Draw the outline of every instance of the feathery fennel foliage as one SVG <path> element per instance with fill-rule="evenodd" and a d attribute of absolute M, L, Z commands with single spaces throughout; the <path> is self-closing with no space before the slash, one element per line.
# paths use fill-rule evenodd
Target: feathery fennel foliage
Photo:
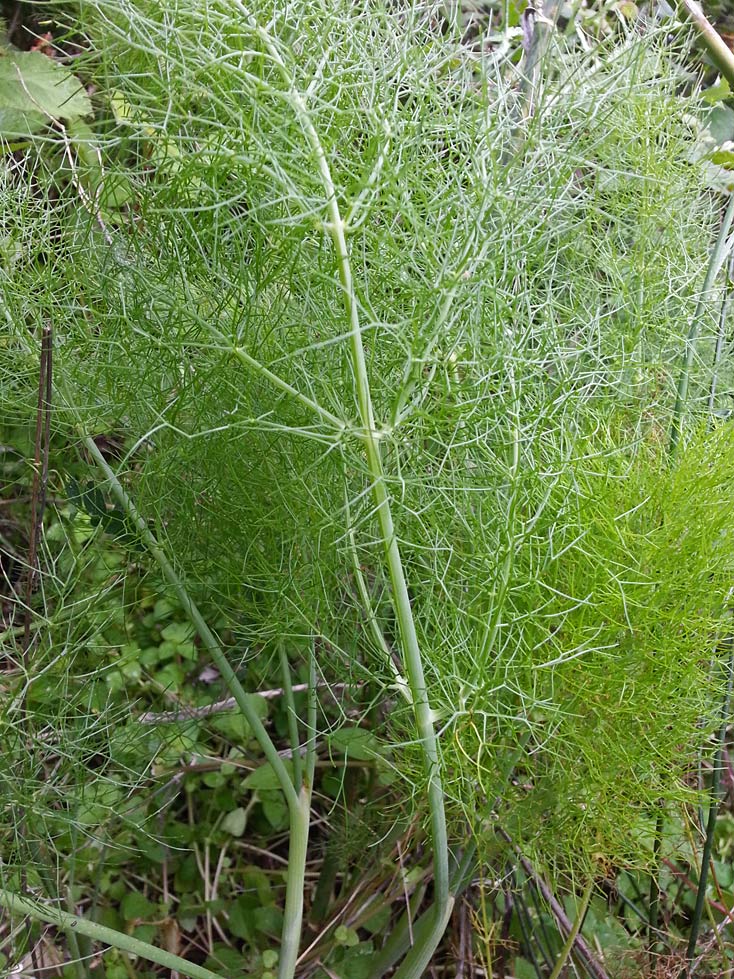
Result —
<path fill-rule="evenodd" d="M 77 23 L 95 48 L 82 67 L 96 87 L 98 156 L 70 152 L 73 170 L 59 200 L 55 175 L 30 187 L 4 174 L 15 252 L 1 287 L 15 374 L 32 370 L 37 326 L 51 317 L 56 327 L 57 425 L 67 432 L 120 432 L 127 451 L 117 469 L 137 507 L 205 610 L 233 627 L 246 660 L 268 661 L 280 640 L 297 650 L 319 636 L 318 672 L 327 683 L 348 675 L 373 684 L 391 706 L 383 736 L 394 745 L 407 796 L 424 812 L 425 783 L 412 706 L 399 679 L 406 669 L 377 517 L 337 257 L 329 231 L 333 219 L 306 117 L 324 150 L 345 232 L 382 460 L 434 716 L 451 838 L 464 838 L 466 821 L 490 845 L 494 813 L 516 841 L 561 871 L 603 857 L 645 865 L 657 802 L 694 798 L 684 779 L 716 721 L 720 673 L 711 667 L 731 576 L 732 433 L 692 428 L 671 469 L 665 448 L 682 345 L 701 285 L 717 212 L 692 163 L 686 101 L 676 95 L 660 38 L 629 36 L 594 54 L 558 54 L 534 116 L 523 114 L 512 64 L 466 57 L 426 6 L 344 2 L 246 5 L 216 0 L 163 3 L 82 0 Z M 691 406 L 704 400 L 710 374 L 703 358 L 693 366 Z M 57 682 L 84 688 L 70 656 Z M 60 640 L 55 629 L 42 648 L 52 657 Z M 701 333 L 704 347 L 716 329 L 713 314 Z"/>

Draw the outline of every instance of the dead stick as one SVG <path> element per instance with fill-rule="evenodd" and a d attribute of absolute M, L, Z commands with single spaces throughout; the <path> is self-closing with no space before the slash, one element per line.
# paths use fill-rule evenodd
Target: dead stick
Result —
<path fill-rule="evenodd" d="M 550 908 L 558 924 L 568 936 L 574 927 L 563 908 L 541 876 L 537 873 L 530 862 L 522 854 L 511 838 L 501 827 L 497 827 L 497 832 L 513 849 L 525 873 L 533 882 Z M 586 942 L 581 935 L 577 934 L 574 939 L 573 946 L 584 961 L 585 966 L 589 973 L 596 979 L 609 979 L 609 977 Z"/>
<path fill-rule="evenodd" d="M 140 715 L 137 720 L 143 724 L 154 724 L 171 723 L 184 720 L 199 719 L 205 718 L 211 715 L 235 709 L 236 705 L 233 698 L 228 698 L 200 707 L 185 707 L 175 711 L 157 713 L 147 712 Z M 285 694 L 282 688 L 268 690 L 253 692 L 253 696 L 258 696 L 264 699 L 275 699 Z M 342 683 L 331 684 L 321 683 L 317 687 L 327 687 L 332 690 L 339 690 L 347 688 L 350 684 Z M 308 683 L 293 685 L 293 692 L 303 692 L 308 690 Z"/>

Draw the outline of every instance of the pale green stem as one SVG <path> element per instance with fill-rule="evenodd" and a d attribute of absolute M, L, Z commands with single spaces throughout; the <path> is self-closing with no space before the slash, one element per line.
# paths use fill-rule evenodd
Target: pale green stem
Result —
<path fill-rule="evenodd" d="M 430 958 L 447 924 L 452 905 L 449 893 L 448 846 L 443 793 L 439 771 L 438 745 L 426 685 L 421 654 L 387 489 L 373 410 L 369 381 L 348 251 L 335 190 L 324 151 L 300 96 L 292 95 L 317 160 L 327 199 L 330 216 L 328 228 L 335 246 L 345 308 L 350 324 L 350 349 L 360 417 L 364 432 L 364 443 L 368 464 L 373 481 L 372 490 L 392 588 L 393 602 L 402 642 L 405 666 L 412 695 L 416 723 L 423 750 L 427 777 L 434 865 L 434 893 L 436 908 L 436 928 L 429 937 L 426 944 Z"/>
<path fill-rule="evenodd" d="M 375 956 L 371 964 L 370 975 L 371 979 L 381 979 L 410 949 L 416 941 L 421 942 L 425 936 L 432 921 L 432 908 L 419 917 L 418 912 L 423 900 L 428 886 L 422 882 L 411 895 L 404 912 L 393 926 L 385 943 Z"/>
<path fill-rule="evenodd" d="M 314 776 L 316 761 L 316 732 L 318 701 L 317 694 L 316 660 L 314 643 L 312 639 L 309 657 L 309 679 L 307 715 L 306 769 L 305 780 L 306 787 L 310 794 L 313 790 Z"/>
<path fill-rule="evenodd" d="M 310 788 L 304 784 L 299 791 L 297 809 L 290 812 L 288 861 L 286 883 L 286 894 L 278 973 L 279 979 L 291 979 L 295 974 L 302 927 L 305 873 L 310 824 Z"/>
<path fill-rule="evenodd" d="M 690 374 L 695 354 L 696 343 L 707 302 L 709 301 L 711 289 L 731 247 L 728 236 L 734 217 L 734 194 L 731 194 L 715 245 L 709 261 L 703 286 L 696 305 L 687 336 L 683 362 L 677 388 L 670 434 L 669 451 L 670 460 L 674 458 L 680 437 L 683 411 L 687 402 Z"/>
<path fill-rule="evenodd" d="M 307 715 L 307 731 L 305 773 L 299 792 L 299 817 L 291 820 L 287 876 L 287 884 L 282 943 L 279 962 L 279 979 L 292 979 L 297 965 L 303 914 L 303 896 L 305 885 L 305 873 L 310 823 L 310 808 L 316 760 L 317 689 L 315 651 L 312 643 L 309 655 L 309 681 Z"/>
<path fill-rule="evenodd" d="M 689 20 L 694 24 L 714 63 L 723 77 L 729 82 L 730 86 L 734 89 L 734 55 L 703 12 L 701 6 L 694 0 L 681 0 L 680 7 Z"/>
<path fill-rule="evenodd" d="M 393 979 L 422 979 L 425 975 L 434 953 L 446 930 L 452 915 L 454 900 L 452 895 L 447 902 L 440 906 L 435 904 L 433 914 L 427 914 L 425 918 L 420 919 L 413 929 L 413 945 L 394 974 Z M 378 974 L 374 973 L 375 979 L 378 979 Z"/>
<path fill-rule="evenodd" d="M 296 712 L 291 675 L 290 665 L 284 644 L 280 642 L 279 647 L 279 653 L 285 702 L 286 706 L 290 741 L 292 749 L 293 779 L 296 790 L 300 792 L 303 782 L 303 768 L 300 750 L 300 739 L 298 729 L 298 720 Z"/>
<path fill-rule="evenodd" d="M 0 889 L 0 905 L 11 913 L 56 925 L 61 929 L 82 935 L 100 943 L 139 957 L 162 966 L 173 972 L 179 972 L 191 979 L 222 979 L 219 975 L 205 968 L 192 963 L 174 954 L 134 938 L 128 935 L 66 912 L 58 908 L 45 905 L 33 899 L 15 894 L 4 889 Z"/>
<path fill-rule="evenodd" d="M 593 879 L 588 884 L 583 895 L 572 927 L 563 946 L 549 979 L 558 979 L 566 965 L 572 952 L 574 945 L 583 925 L 583 922 L 587 912 L 593 889 Z"/>
<path fill-rule="evenodd" d="M 375 957 L 370 974 L 374 979 L 380 979 L 408 951 L 408 955 L 395 975 L 405 975 L 408 968 L 412 970 L 411 974 L 418 977 L 424 974 L 420 971 L 423 949 L 429 946 L 431 933 L 436 926 L 431 909 L 425 912 L 414 922 L 415 914 L 421 903 L 424 892 L 424 888 L 419 888 L 410 900 L 408 908 L 396 924 L 384 946 Z M 451 893 L 454 900 L 464 891 L 471 881 L 471 871 L 475 861 L 476 845 L 472 840 L 466 848 L 460 864 L 452 875 L 451 886 Z M 411 961 L 412 949 L 418 949 L 415 953 L 415 963 Z"/>
<path fill-rule="evenodd" d="M 378 433 L 376 428 L 359 315 L 343 221 L 327 157 L 303 98 L 295 88 L 292 77 L 270 35 L 260 27 L 240 0 L 235 0 L 236 5 L 262 40 L 288 87 L 288 96 L 314 155 L 325 195 L 329 218 L 326 228 L 334 244 L 344 305 L 349 325 L 350 356 L 368 465 L 373 480 L 372 489 L 392 590 L 393 604 L 401 638 L 405 667 L 412 695 L 415 720 L 423 752 L 428 788 L 434 873 L 435 924 L 424 941 L 424 954 L 430 959 L 446 927 L 454 903 L 449 890 L 448 844 L 443 790 L 439 770 L 438 743 L 434 726 L 434 716 L 429 702 L 421 654 L 383 468 Z M 407 976 L 423 974 L 410 971 Z"/>

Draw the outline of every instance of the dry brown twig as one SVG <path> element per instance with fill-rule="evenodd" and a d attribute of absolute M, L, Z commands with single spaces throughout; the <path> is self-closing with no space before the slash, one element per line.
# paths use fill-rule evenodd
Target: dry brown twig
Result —
<path fill-rule="evenodd" d="M 146 712 L 138 716 L 138 722 L 148 725 L 170 723 L 185 720 L 200 719 L 223 712 L 233 710 L 237 707 L 234 698 L 230 697 L 201 707 L 183 707 L 178 710 L 158 713 L 154 712 Z M 284 695 L 284 690 L 280 688 L 261 691 L 255 691 L 252 695 L 267 699 L 276 699 Z M 337 683 L 331 684 L 323 682 L 316 685 L 320 688 L 327 688 L 331 690 L 343 690 L 354 686 L 359 688 L 360 684 Z M 309 689 L 307 682 L 293 685 L 293 693 L 305 692 Z"/>

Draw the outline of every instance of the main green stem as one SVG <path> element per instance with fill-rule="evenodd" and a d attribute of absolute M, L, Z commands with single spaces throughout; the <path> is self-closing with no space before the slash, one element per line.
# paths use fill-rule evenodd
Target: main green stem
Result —
<path fill-rule="evenodd" d="M 303 781 L 299 731 L 298 730 L 298 717 L 296 713 L 290 665 L 284 643 L 279 642 L 279 654 L 285 702 L 288 716 L 288 726 L 292 752 L 293 780 L 297 793 L 301 789 Z"/>
<path fill-rule="evenodd" d="M 434 895 L 438 921 L 442 921 L 441 935 L 450 914 L 452 902 L 449 896 L 448 844 L 442 784 L 440 780 L 438 746 L 426 685 L 421 653 L 388 493 L 375 421 L 358 311 L 344 227 L 329 167 L 320 141 L 300 96 L 294 95 L 293 100 L 299 112 L 317 161 L 327 199 L 330 218 L 328 229 L 335 246 L 344 303 L 350 326 L 350 351 L 365 449 L 369 468 L 373 481 L 372 491 L 392 589 L 394 607 L 402 641 L 406 672 L 413 699 L 415 717 L 426 765 L 434 858 Z"/>
<path fill-rule="evenodd" d="M 298 794 L 298 805 L 296 810 L 290 810 L 288 859 L 285 901 L 278 974 L 279 979 L 290 979 L 294 976 L 299 952 L 303 913 L 305 874 L 310 824 L 310 789 L 304 784 Z"/>
<path fill-rule="evenodd" d="M 445 931 L 453 905 L 449 884 L 448 843 L 443 790 L 440 776 L 438 745 L 426 684 L 421 653 L 393 518 L 376 427 L 358 309 L 345 230 L 327 157 L 304 100 L 298 91 L 277 47 L 266 30 L 260 27 L 240 0 L 234 2 L 259 36 L 288 87 L 288 96 L 314 155 L 325 196 L 329 218 L 326 228 L 334 245 L 343 300 L 349 326 L 349 346 L 364 446 L 373 483 L 372 490 L 391 585 L 393 604 L 400 634 L 405 668 L 413 700 L 413 708 L 427 776 L 434 872 L 434 911 L 433 926 L 422 942 L 420 954 L 415 947 L 396 974 L 397 979 L 419 979 Z M 408 961 L 415 952 L 415 961 Z"/>

